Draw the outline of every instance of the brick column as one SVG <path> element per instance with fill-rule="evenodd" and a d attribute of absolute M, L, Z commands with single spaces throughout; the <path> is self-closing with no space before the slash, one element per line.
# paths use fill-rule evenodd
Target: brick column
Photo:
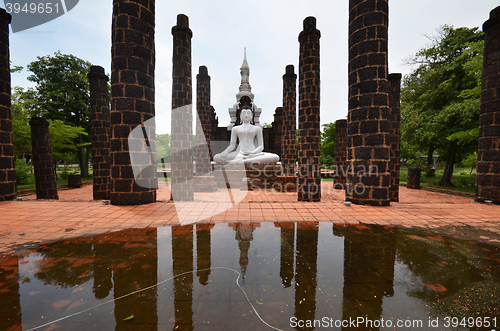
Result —
<path fill-rule="evenodd" d="M 493 9 L 490 13 L 490 19 L 483 24 L 483 30 L 485 34 L 485 42 L 483 66 L 480 114 L 479 143 L 477 167 L 475 200 L 479 202 L 486 200 L 491 200 L 496 204 L 500 204 L 500 6 Z"/>
<path fill-rule="evenodd" d="M 347 162 L 347 120 L 343 119 L 335 121 L 335 141 L 334 160 L 335 166 L 334 181 L 334 185 L 339 184 L 343 188 L 345 188 L 346 181 L 347 167 L 348 163 Z"/>
<path fill-rule="evenodd" d="M 210 77 L 208 74 L 208 70 L 206 66 L 199 66 L 199 74 L 197 74 L 197 92 L 196 96 L 197 98 L 196 105 L 198 117 L 197 118 L 198 120 L 196 124 L 196 175 L 199 176 L 210 173 L 211 169 L 210 144 L 211 135 L 210 108 Z"/>
<path fill-rule="evenodd" d="M 156 202 L 156 190 L 157 184 L 155 159 L 155 95 L 154 82 L 155 60 L 155 45 L 154 41 L 155 27 L 155 0 L 113 0 L 112 43 L 111 106 L 111 186 L 110 199 L 112 204 L 119 205 L 135 205 Z M 136 134 L 129 138 L 134 129 Z"/>
<path fill-rule="evenodd" d="M 177 201 L 192 201 L 194 197 L 193 182 L 192 124 L 192 89 L 191 66 L 191 44 L 192 32 L 189 26 L 189 20 L 186 15 L 180 14 L 177 17 L 177 25 L 172 28 L 173 42 L 173 68 L 172 72 L 173 78 L 172 88 L 171 139 L 172 143 L 171 152 L 171 165 L 172 181 L 171 179 L 172 200 Z"/>
<path fill-rule="evenodd" d="M 13 141 L 11 110 L 11 85 L 9 55 L 9 25 L 11 21 L 11 15 L 4 10 L 0 8 L 0 99 L 0 201 L 11 200 L 16 196 L 17 190 Z"/>
<path fill-rule="evenodd" d="M 297 126 L 296 113 L 296 82 L 297 76 L 294 72 L 294 65 L 287 65 L 285 73 L 283 76 L 283 138 L 282 149 L 283 147 L 281 162 L 285 176 L 295 176 L 296 172 L 297 151 L 296 140 L 296 130 Z"/>
<path fill-rule="evenodd" d="M 36 186 L 36 193 L 37 199 L 58 199 L 57 183 L 56 183 L 54 162 L 52 156 L 49 132 L 49 123 L 45 118 L 39 117 L 33 117 L 29 123 L 31 127 L 32 153 L 32 162 L 34 166 L 34 170 Z"/>
<path fill-rule="evenodd" d="M 90 88 L 90 105 L 91 127 L 93 175 L 93 200 L 109 199 L 111 184 L 111 164 L 110 145 L 111 127 L 108 88 L 107 84 L 108 78 L 105 74 L 104 68 L 99 66 L 92 66 L 88 75 Z"/>
<path fill-rule="evenodd" d="M 283 149 L 283 113 L 284 115 L 283 107 L 277 107 L 274 115 L 274 119 L 272 123 L 272 129 L 271 131 L 274 139 L 273 140 L 272 152 L 280 156 L 280 160 L 282 159 Z M 264 149 L 272 150 L 268 148 L 271 147 L 264 144 Z"/>
<path fill-rule="evenodd" d="M 387 59 L 388 39 L 388 0 L 367 0 L 361 1 L 349 0 L 349 97 L 348 136 L 347 149 L 350 166 L 349 172 L 347 177 L 346 200 L 359 204 L 384 206 L 390 204 L 389 190 L 390 184 L 389 159 L 389 123 L 387 119 L 389 109 Z"/>
<path fill-rule="evenodd" d="M 303 201 L 316 202 L 321 200 L 320 152 L 320 47 L 319 41 L 320 37 L 320 31 L 316 29 L 316 19 L 313 17 L 307 17 L 303 23 L 303 30 L 299 36 L 300 47 L 299 64 L 299 156 L 298 201 Z"/>
<path fill-rule="evenodd" d="M 391 177 L 390 192 L 390 201 L 399 202 L 399 190 L 400 168 L 400 124 L 401 120 L 400 107 L 401 82 L 402 74 L 398 73 L 393 73 L 388 75 L 389 89 L 389 114 L 388 118 L 390 125 L 390 134 L 389 138 L 390 154 L 389 169 Z"/>

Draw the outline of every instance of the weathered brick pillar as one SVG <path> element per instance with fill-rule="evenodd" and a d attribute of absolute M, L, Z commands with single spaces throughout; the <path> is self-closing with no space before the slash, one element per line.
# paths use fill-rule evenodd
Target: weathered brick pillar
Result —
<path fill-rule="evenodd" d="M 390 201 L 399 202 L 400 157 L 400 124 L 401 120 L 400 107 L 401 82 L 402 74 L 398 73 L 393 73 L 388 75 L 389 87 L 389 114 L 388 118 L 390 125 L 390 134 L 389 138 L 390 156 L 389 168 L 391 177 L 390 194 Z"/>
<path fill-rule="evenodd" d="M 282 148 L 283 148 L 281 161 L 285 177 L 286 176 L 295 176 L 296 174 L 297 148 L 296 143 L 296 130 L 297 126 L 296 113 L 296 82 L 297 76 L 294 72 L 294 65 L 287 65 L 285 73 L 283 76 L 283 139 Z"/>
<path fill-rule="evenodd" d="M 340 187 L 345 188 L 346 181 L 347 167 L 348 163 L 347 162 L 347 120 L 343 119 L 335 121 L 335 143 L 334 158 L 335 166 L 334 181 L 334 185 L 338 183 Z"/>
<path fill-rule="evenodd" d="M 412 167 L 408 168 L 407 181 L 407 188 L 412 189 L 420 189 L 420 188 L 421 168 L 410 168 Z"/>
<path fill-rule="evenodd" d="M 200 66 L 197 76 L 197 89 L 196 93 L 197 101 L 196 105 L 198 117 L 197 116 L 196 131 L 196 175 L 199 176 L 210 173 L 211 169 L 210 144 L 211 135 L 210 108 L 210 77 L 208 74 L 208 70 L 206 66 Z"/>
<path fill-rule="evenodd" d="M 13 139 L 11 111 L 11 85 L 9 55 L 9 25 L 11 21 L 11 15 L 4 10 L 0 8 L 0 201 L 11 200 L 16 196 L 17 191 Z"/>
<path fill-rule="evenodd" d="M 319 41 L 320 37 L 320 31 L 316 29 L 316 18 L 312 17 L 307 17 L 303 23 L 303 30 L 299 36 L 300 47 L 299 64 L 299 153 L 298 158 L 299 162 L 298 183 L 298 201 L 303 201 L 316 202 L 321 200 L 320 150 L 320 45 Z"/>
<path fill-rule="evenodd" d="M 157 184 L 155 158 L 155 94 L 154 82 L 155 60 L 155 45 L 154 41 L 155 27 L 155 0 L 113 0 L 112 41 L 111 106 L 111 186 L 110 199 L 112 204 L 119 205 L 135 205 L 156 202 L 156 190 Z M 128 139 L 134 129 L 139 133 Z"/>
<path fill-rule="evenodd" d="M 34 171 L 36 186 L 36 193 L 37 199 L 58 199 L 58 195 L 54 164 L 52 156 L 49 132 L 49 123 L 45 118 L 39 117 L 33 117 L 29 123 L 31 127 L 32 153 L 32 162 L 34 167 Z"/>
<path fill-rule="evenodd" d="M 350 167 L 347 179 L 346 200 L 359 204 L 385 206 L 390 204 L 389 190 L 390 184 L 389 159 L 389 123 L 387 119 L 389 110 L 387 58 L 388 42 L 388 0 L 349 0 L 349 98 L 348 135 L 347 150 Z"/>
<path fill-rule="evenodd" d="M 110 195 L 111 181 L 111 161 L 110 148 L 111 128 L 108 87 L 107 84 L 108 78 L 105 74 L 104 68 L 99 66 L 92 66 L 88 75 L 90 88 L 90 106 L 91 128 L 92 150 L 93 178 L 93 200 L 109 199 Z"/>
<path fill-rule="evenodd" d="M 283 107 L 277 107 L 275 111 L 273 123 L 272 121 L 272 135 L 274 136 L 273 143 L 273 147 L 274 153 L 279 155 L 280 156 L 280 160 L 282 159 L 283 145 Z M 263 146 L 266 148 L 266 145 Z"/>
<path fill-rule="evenodd" d="M 172 72 L 173 78 L 172 88 L 171 139 L 172 143 L 171 150 L 171 165 L 172 181 L 171 179 L 172 200 L 177 201 L 190 201 L 194 199 L 193 181 L 192 123 L 192 87 L 191 64 L 191 46 L 192 32 L 189 26 L 189 20 L 186 15 L 180 14 L 177 17 L 177 25 L 172 28 L 173 42 L 173 68 Z"/>
<path fill-rule="evenodd" d="M 480 115 L 479 142 L 476 181 L 475 200 L 479 202 L 486 200 L 490 200 L 496 204 L 500 204 L 500 6 L 493 9 L 490 13 L 490 19 L 483 24 L 483 30 L 485 34 L 485 41 L 482 80 Z"/>

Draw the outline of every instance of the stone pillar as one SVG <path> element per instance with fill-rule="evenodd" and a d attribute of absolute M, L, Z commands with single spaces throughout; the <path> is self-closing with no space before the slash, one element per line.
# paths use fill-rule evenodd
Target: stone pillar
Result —
<path fill-rule="evenodd" d="M 154 41 L 155 27 L 155 0 L 113 0 L 112 44 L 111 103 L 111 186 L 110 199 L 112 204 L 119 205 L 135 205 L 155 202 L 157 182 L 155 156 L 156 145 L 155 134 L 155 93 L 154 82 L 155 60 L 155 45 Z"/>
<path fill-rule="evenodd" d="M 0 8 L 0 100 L 0 201 L 11 200 L 16 196 L 17 190 L 13 141 L 11 110 L 11 86 L 9 56 L 9 25 L 11 21 L 11 15 L 4 10 Z"/>
<path fill-rule="evenodd" d="M 485 41 L 482 80 L 481 102 L 480 111 L 479 146 L 478 151 L 475 200 L 479 202 L 489 200 L 496 204 L 500 204 L 500 6 L 493 9 L 490 13 L 490 19 L 483 24 L 483 30 L 485 34 Z"/>
<path fill-rule="evenodd" d="M 271 152 L 276 154 L 280 156 L 280 160 L 282 159 L 283 149 L 283 113 L 284 115 L 283 107 L 277 107 L 275 111 L 274 118 L 272 125 L 271 131 L 273 138 L 269 140 L 272 141 L 272 149 L 267 148 Z M 266 148 L 266 144 L 264 144 L 265 150 Z"/>
<path fill-rule="evenodd" d="M 108 88 L 108 78 L 105 74 L 104 68 L 99 66 L 92 66 L 88 75 L 90 90 L 90 110 L 92 149 L 93 177 L 93 200 L 109 199 L 110 195 L 111 181 L 111 160 L 110 149 L 111 127 Z"/>
<path fill-rule="evenodd" d="M 37 199 L 58 199 L 57 185 L 56 181 L 54 164 L 52 156 L 49 132 L 49 123 L 45 118 L 39 117 L 33 117 L 29 123 L 31 127 L 32 153 L 32 161 L 34 168 L 36 187 L 36 193 Z"/>
<path fill-rule="evenodd" d="M 316 29 L 316 18 L 312 17 L 307 17 L 303 23 L 303 30 L 299 36 L 300 47 L 299 66 L 299 144 L 298 201 L 303 201 L 316 202 L 321 200 L 320 150 L 320 46 L 319 42 L 320 36 L 320 31 Z"/>
<path fill-rule="evenodd" d="M 296 82 L 297 76 L 294 72 L 294 65 L 287 65 L 285 74 L 283 76 L 283 139 L 282 148 L 283 148 L 281 160 L 285 176 L 296 176 L 297 148 L 296 143 L 296 130 L 297 126 L 296 113 Z"/>
<path fill-rule="evenodd" d="M 387 119 L 389 110 L 387 58 L 388 42 L 388 0 L 367 0 L 361 1 L 349 0 L 349 103 L 347 155 L 350 165 L 349 173 L 347 177 L 346 200 L 358 204 L 385 206 L 390 204 L 389 190 L 390 184 L 389 159 L 389 123 Z"/>
<path fill-rule="evenodd" d="M 399 202 L 399 191 L 400 169 L 400 124 L 401 120 L 400 107 L 401 82 L 402 74 L 398 73 L 393 73 L 388 75 L 389 89 L 389 114 L 388 118 L 390 125 L 390 134 L 389 138 L 390 154 L 389 170 L 391 175 L 390 194 L 390 201 Z"/>
<path fill-rule="evenodd" d="M 420 188 L 421 168 L 410 168 L 412 167 L 408 168 L 407 181 L 407 188 L 412 189 L 420 189 Z"/>
<path fill-rule="evenodd" d="M 208 74 L 208 70 L 206 66 L 199 66 L 199 74 L 197 74 L 197 91 L 196 95 L 197 99 L 196 103 L 197 113 L 198 114 L 196 126 L 196 175 L 199 176 L 210 173 L 211 169 L 210 144 L 211 135 L 210 110 L 210 77 Z"/>
<path fill-rule="evenodd" d="M 192 89 L 191 66 L 191 44 L 192 32 L 189 26 L 189 20 L 186 15 L 180 14 L 177 17 L 177 25 L 172 28 L 173 42 L 173 68 L 172 73 L 173 77 L 172 90 L 171 137 L 172 144 L 171 151 L 171 172 L 172 176 L 171 185 L 172 194 L 171 199 L 175 201 L 192 201 L 194 198 L 193 181 L 192 121 Z"/>
<path fill-rule="evenodd" d="M 335 166 L 334 181 L 334 185 L 339 184 L 343 188 L 345 188 L 346 181 L 347 167 L 348 163 L 347 162 L 347 120 L 343 119 L 335 121 L 335 143 L 334 158 Z"/>

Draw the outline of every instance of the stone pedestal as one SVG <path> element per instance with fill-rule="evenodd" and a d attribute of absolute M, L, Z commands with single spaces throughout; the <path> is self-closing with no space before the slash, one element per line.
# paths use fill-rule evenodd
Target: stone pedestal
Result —
<path fill-rule="evenodd" d="M 390 158 L 389 167 L 391 176 L 390 195 L 390 201 L 397 202 L 399 201 L 399 191 L 400 169 L 400 123 L 401 119 L 400 108 L 400 100 L 401 82 L 402 74 L 398 73 L 394 73 L 388 75 L 389 87 L 389 114 L 388 118 L 390 125 L 390 134 L 389 138 L 390 150 Z"/>
<path fill-rule="evenodd" d="M 298 176 L 298 201 L 317 202 L 321 200 L 320 148 L 320 136 L 321 132 L 320 119 L 320 32 L 316 27 L 316 19 L 313 17 L 307 17 L 303 23 L 303 30 L 299 36 L 300 49 L 299 62 L 299 148 L 298 159 L 299 163 Z"/>
<path fill-rule="evenodd" d="M 112 43 L 111 104 L 111 183 L 110 202 L 115 205 L 137 205 L 155 202 L 157 184 L 155 155 L 156 149 L 155 118 L 155 89 L 154 84 L 155 62 L 155 0 L 113 0 Z"/>
<path fill-rule="evenodd" d="M 68 187 L 71 188 L 78 188 L 82 187 L 81 179 L 81 175 L 74 174 L 68 176 Z"/>
<path fill-rule="evenodd" d="M 283 76 L 283 132 L 282 130 L 283 138 L 281 160 L 282 167 L 285 175 L 290 176 L 295 176 L 296 172 L 297 150 L 296 130 L 297 126 L 296 115 L 296 82 L 297 76 L 294 72 L 294 65 L 287 65 L 285 74 Z"/>
<path fill-rule="evenodd" d="M 0 9 L 0 101 L 0 201 L 11 200 L 16 196 L 17 190 L 13 141 L 11 110 L 11 84 L 10 75 L 9 52 L 9 25 L 11 21 L 11 15 L 7 13 L 4 9 Z"/>
<path fill-rule="evenodd" d="M 480 116 L 479 141 L 478 151 L 475 200 L 479 202 L 483 202 L 489 200 L 496 204 L 500 204 L 500 6 L 493 9 L 490 13 L 490 19 L 483 24 L 483 30 L 485 34 L 485 42 L 482 78 Z"/>
<path fill-rule="evenodd" d="M 206 175 L 202 176 L 196 176 L 193 185 L 194 192 L 214 192 L 218 190 L 218 187 L 216 181 L 216 177 L 211 175 Z"/>
<path fill-rule="evenodd" d="M 32 151 L 32 162 L 34 167 L 34 171 L 36 186 L 36 193 L 37 199 L 58 199 L 57 182 L 56 182 L 54 162 L 52 157 L 49 130 L 49 123 L 45 118 L 39 117 L 33 117 L 30 122 L 31 129 Z"/>
<path fill-rule="evenodd" d="M 349 79 L 349 103 L 347 157 L 350 166 L 347 178 L 346 200 L 358 204 L 381 206 L 390 206 L 389 190 L 391 178 L 389 170 L 390 151 L 389 146 L 389 133 L 390 127 L 387 118 L 389 110 L 387 55 L 388 45 L 388 0 L 349 0 L 349 62 L 348 67 Z"/>
<path fill-rule="evenodd" d="M 419 168 L 408 168 L 407 183 L 407 188 L 412 189 L 420 189 L 420 185 L 421 169 Z"/>
<path fill-rule="evenodd" d="M 193 179 L 192 120 L 192 89 L 191 66 L 191 46 L 192 32 L 189 26 L 189 21 L 187 15 L 179 14 L 177 17 L 177 25 L 172 28 L 173 42 L 173 66 L 171 129 L 171 171 L 172 176 L 171 185 L 172 194 L 171 199 L 175 201 L 190 201 L 194 200 Z"/>
<path fill-rule="evenodd" d="M 281 176 L 277 177 L 277 178 L 275 186 L 274 184 L 274 189 L 278 192 L 283 193 L 296 192 L 297 190 L 297 184 L 298 178 L 295 176 Z"/>
<path fill-rule="evenodd" d="M 280 164 L 249 164 L 243 165 L 241 164 L 229 163 L 223 166 L 219 165 L 215 165 L 215 179 L 219 188 L 235 188 L 246 185 L 249 190 L 256 188 L 274 188 L 279 183 L 279 179 L 282 174 L 282 168 Z"/>
<path fill-rule="evenodd" d="M 348 171 L 347 166 L 348 166 L 347 159 L 347 120 L 342 119 L 335 122 L 335 148 L 334 163 L 335 161 L 334 170 L 334 185 L 338 184 L 345 188 L 346 180 L 346 175 Z"/>
<path fill-rule="evenodd" d="M 93 200 L 109 200 L 111 185 L 111 156 L 110 152 L 111 126 L 109 103 L 108 86 L 107 87 L 108 78 L 105 74 L 104 68 L 99 66 L 92 66 L 88 75 L 90 90 L 90 106 L 91 128 L 92 150 L 93 178 Z"/>

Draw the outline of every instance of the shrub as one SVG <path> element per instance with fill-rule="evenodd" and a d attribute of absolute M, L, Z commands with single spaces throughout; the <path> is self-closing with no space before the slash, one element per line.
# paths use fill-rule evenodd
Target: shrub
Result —
<path fill-rule="evenodd" d="M 17 185 L 25 185 L 30 183 L 30 182 L 33 178 L 33 176 L 31 172 L 32 168 L 31 169 L 31 164 L 28 164 L 20 160 L 16 160 L 15 164 Z"/>

